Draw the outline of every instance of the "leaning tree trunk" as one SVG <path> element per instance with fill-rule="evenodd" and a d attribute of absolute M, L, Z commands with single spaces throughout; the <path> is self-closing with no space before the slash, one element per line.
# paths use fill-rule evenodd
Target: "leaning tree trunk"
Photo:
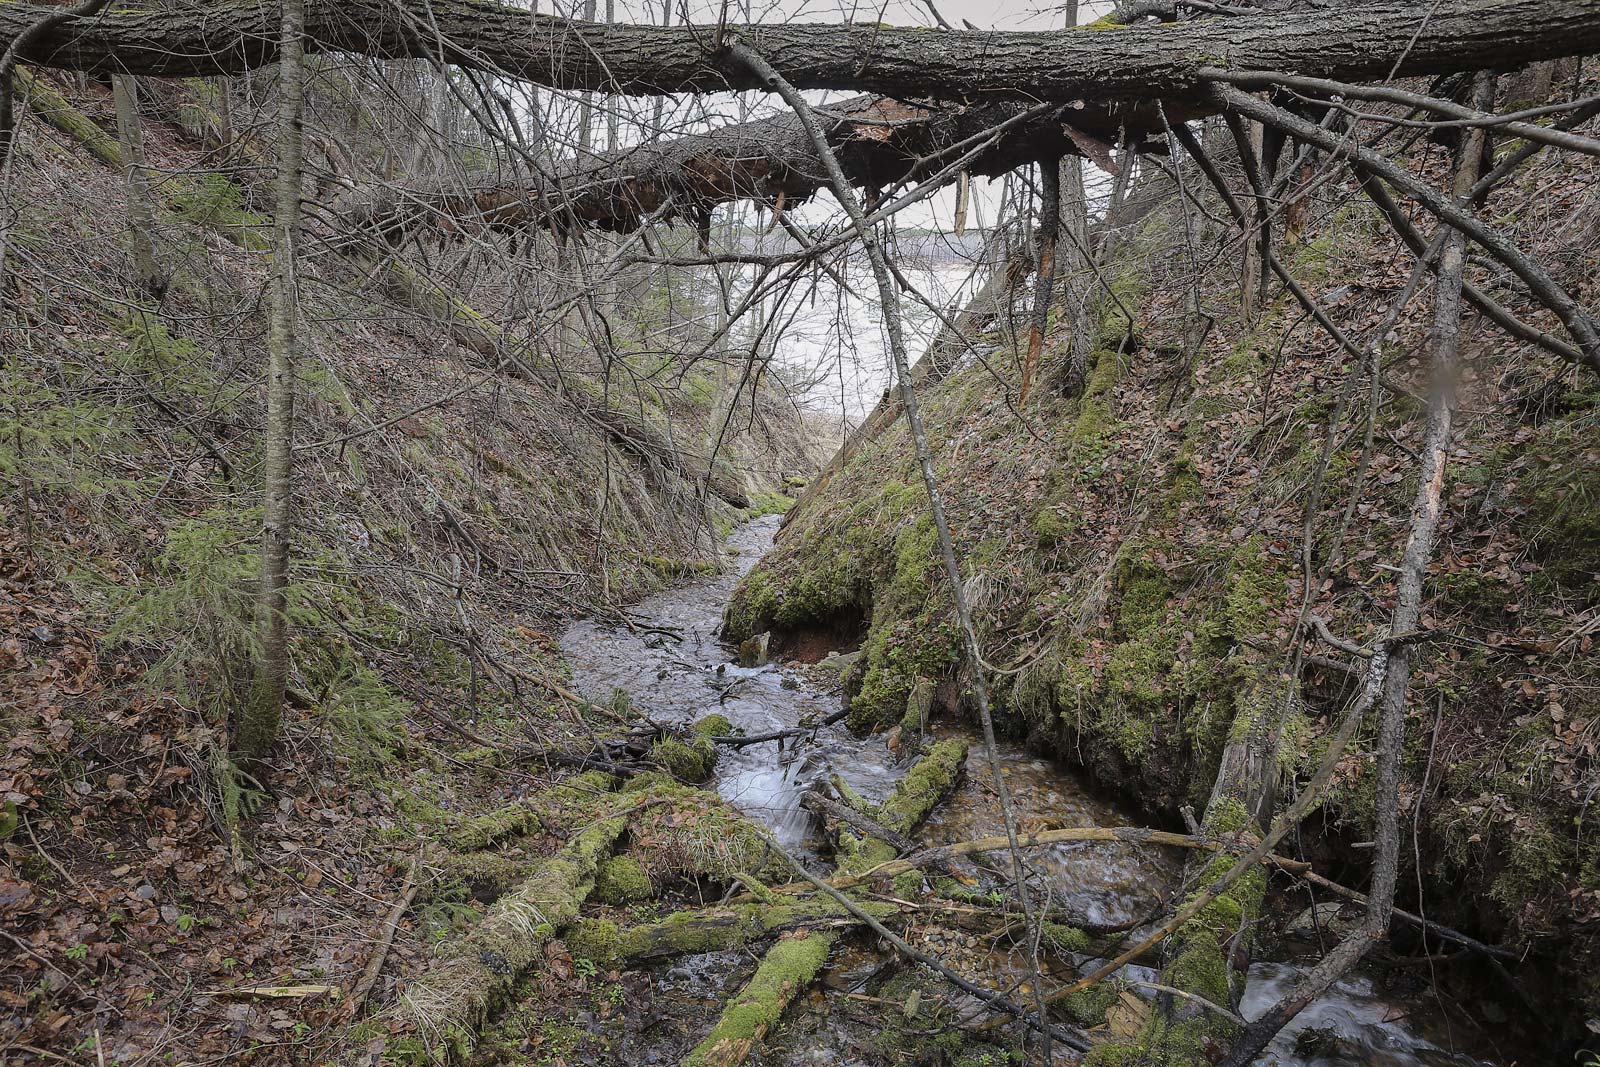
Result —
<path fill-rule="evenodd" d="M 244 762 L 257 762 L 275 745 L 281 724 L 281 709 L 288 676 L 287 591 L 293 520 L 293 444 L 298 315 L 296 260 L 301 203 L 300 186 L 303 122 L 302 0 L 283 0 L 281 20 L 279 139 L 266 388 L 266 424 L 263 469 L 263 529 L 261 571 L 256 623 L 259 646 L 256 674 L 238 731 L 237 752 Z"/>
<path fill-rule="evenodd" d="M 163 287 L 153 243 L 154 219 L 138 109 L 138 88 L 136 78 L 117 74 L 112 80 L 112 90 L 116 114 L 119 141 L 124 164 L 127 196 L 127 218 L 131 250 L 139 284 L 147 293 L 158 294 Z"/>
<path fill-rule="evenodd" d="M 960 356 L 989 322 L 1009 308 L 1016 286 L 1025 278 L 1029 265 L 1029 257 L 1023 252 L 991 273 L 985 283 L 962 310 L 946 318 L 926 350 L 911 370 L 914 385 L 919 388 L 932 386 L 943 380 L 955 366 Z M 903 410 L 892 392 L 887 392 L 866 419 L 849 433 L 824 468 L 803 492 L 782 521 L 787 529 L 820 497 L 832 480 L 858 453 L 894 425 Z"/>

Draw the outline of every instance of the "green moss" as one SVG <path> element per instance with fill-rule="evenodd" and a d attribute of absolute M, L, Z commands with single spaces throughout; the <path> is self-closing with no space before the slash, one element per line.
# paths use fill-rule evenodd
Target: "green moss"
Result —
<path fill-rule="evenodd" d="M 1267 553 L 1263 536 L 1255 535 L 1245 541 L 1233 554 L 1227 575 L 1224 604 L 1228 635 L 1237 638 L 1253 636 L 1268 629 L 1274 608 L 1281 607 L 1284 597 L 1284 576 L 1275 559 Z"/>
<path fill-rule="evenodd" d="M 751 495 L 751 504 L 742 512 L 747 521 L 767 515 L 787 513 L 794 505 L 795 499 L 775 490 L 765 489 Z"/>
<path fill-rule="evenodd" d="M 711 737 L 735 735 L 739 732 L 725 715 L 713 714 L 697 722 L 686 737 L 669 736 L 661 738 L 652 747 L 652 760 L 681 782 L 702 783 L 712 775 L 718 755 L 717 747 Z"/>
<path fill-rule="evenodd" d="M 1104 981 L 1063 999 L 1059 1005 L 1075 1023 L 1087 1029 L 1105 1025 L 1107 1012 L 1119 1000 L 1119 987 L 1115 981 Z"/>
<path fill-rule="evenodd" d="M 41 80 L 25 67 L 18 66 L 13 71 L 16 91 L 27 98 L 30 110 L 33 115 L 78 143 L 102 163 L 120 170 L 125 165 L 118 141 L 52 87 Z"/>
<path fill-rule="evenodd" d="M 1111 447 L 1110 441 L 1119 426 L 1112 403 L 1112 391 L 1121 372 L 1121 357 L 1115 348 L 1103 348 L 1093 353 L 1091 369 L 1081 396 L 1077 401 L 1078 411 L 1067 439 L 1073 469 L 1077 476 L 1086 481 L 1093 481 L 1101 472 L 1103 462 Z"/>
<path fill-rule="evenodd" d="M 685 878 L 706 878 L 725 883 L 738 873 L 757 875 L 775 860 L 763 831 L 713 793 L 685 786 L 658 774 L 629 785 L 628 796 L 649 798 L 633 818 L 633 840 L 649 844 L 639 852 L 655 885 L 664 886 Z"/>
<path fill-rule="evenodd" d="M 676 912 L 656 922 L 621 928 L 586 921 L 576 930 L 588 955 L 596 959 L 638 959 L 741 949 L 783 930 L 836 921 L 848 914 L 830 898 L 818 897 L 773 905 L 758 903 Z M 895 905 L 866 900 L 859 906 L 878 919 L 888 919 L 896 913 Z"/>
<path fill-rule="evenodd" d="M 1558 833 L 1551 827 L 1549 818 L 1536 817 L 1519 821 L 1517 832 L 1508 836 L 1504 866 L 1491 885 L 1490 892 L 1495 899 L 1512 909 L 1524 908 L 1529 900 L 1538 899 L 1558 880 L 1570 861 L 1570 837 Z"/>
<path fill-rule="evenodd" d="M 1036 513 L 1031 523 L 1031 527 L 1037 544 L 1042 549 L 1049 550 L 1061 544 L 1077 529 L 1079 520 L 1075 514 L 1065 514 L 1056 506 L 1046 506 Z"/>
<path fill-rule="evenodd" d="M 1046 947 L 1058 953 L 1068 954 L 1089 952 L 1094 946 L 1092 939 L 1081 929 L 1061 923 L 1046 921 L 1042 927 L 1042 937 Z"/>
<path fill-rule="evenodd" d="M 162 188 L 168 202 L 177 213 L 188 220 L 220 234 L 244 248 L 262 251 L 270 247 L 270 220 L 245 208 L 243 188 L 223 174 L 207 173 L 192 177 L 170 179 Z"/>
<path fill-rule="evenodd" d="M 879 807 L 880 819 L 887 828 L 903 834 L 909 833 L 923 820 L 937 803 L 954 788 L 964 771 L 968 742 L 960 738 L 948 738 L 932 746 L 896 785 L 890 795 Z"/>
<path fill-rule="evenodd" d="M 627 825 L 623 817 L 598 820 L 543 862 L 533 875 L 496 903 L 468 936 L 450 944 L 450 954 L 433 965 L 409 987 L 404 1020 L 408 1033 L 398 1034 L 384 1052 L 385 1063 L 417 1063 L 429 1058 L 466 1059 L 475 1044 L 477 1030 L 501 1003 L 517 979 L 543 955 L 543 946 L 556 932 L 574 920 L 601 864 Z"/>
<path fill-rule="evenodd" d="M 699 720 L 694 727 L 694 732 L 703 737 L 736 736 L 743 732 L 735 727 L 727 716 L 720 713 L 714 713 Z"/>
<path fill-rule="evenodd" d="M 594 894 L 601 903 L 616 905 L 647 899 L 655 895 L 656 890 L 647 871 L 638 858 L 628 855 L 618 855 L 601 864 L 595 881 Z"/>
<path fill-rule="evenodd" d="M 913 685 L 906 701 L 905 711 L 900 722 L 901 744 L 913 750 L 920 747 L 923 731 L 930 721 L 936 690 L 935 683 L 929 678 L 919 677 Z"/>
<path fill-rule="evenodd" d="M 688 742 L 674 737 L 663 737 L 652 746 L 650 760 L 663 768 L 675 778 L 685 782 L 702 782 L 710 778 L 716 759 L 715 746 L 708 740 L 700 737 Z"/>
<path fill-rule="evenodd" d="M 476 852 L 463 855 L 449 855 L 443 859 L 444 878 L 477 899 L 494 899 L 524 881 L 537 867 L 536 862 L 523 858 L 513 858 L 487 852 Z"/>
<path fill-rule="evenodd" d="M 683 1061 L 686 1067 L 694 1067 L 731 1060 L 730 1049 L 749 1046 L 763 1037 L 777 1022 L 790 1001 L 814 980 L 826 962 L 834 938 L 830 934 L 811 932 L 780 940 L 769 949 L 749 982 L 730 1002 L 711 1032 Z"/>
<path fill-rule="evenodd" d="M 1167 546 L 1131 541 L 1126 543 L 1118 555 L 1113 572 L 1112 589 L 1116 596 L 1116 619 L 1118 631 L 1124 635 L 1136 635 L 1156 627 L 1164 621 L 1168 612 L 1168 601 L 1173 591 L 1173 582 L 1164 568 L 1155 561 L 1155 556 L 1164 550 Z"/>
<path fill-rule="evenodd" d="M 924 878 L 920 871 L 905 871 L 893 879 L 892 883 L 894 894 L 903 900 L 916 900 L 922 895 L 924 884 Z"/>
<path fill-rule="evenodd" d="M 956 785 L 964 771 L 968 742 L 959 738 L 948 738 L 932 746 L 898 782 L 888 798 L 871 813 L 884 827 L 902 835 L 909 834 Z M 859 837 L 849 831 L 841 831 L 839 844 L 841 857 L 838 867 L 840 874 L 860 873 L 894 859 L 897 854 L 893 846 L 873 838 Z"/>
<path fill-rule="evenodd" d="M 879 989 L 878 994 L 885 1008 L 875 1016 L 878 1026 L 874 1041 L 879 1055 L 872 1060 L 901 1067 L 922 1067 L 926 1065 L 945 1065 L 967 1067 L 997 1067 L 1021 1061 L 1012 1050 L 980 1040 L 978 1035 L 957 1025 L 956 1017 L 935 981 L 923 971 L 900 971 Z"/>
<path fill-rule="evenodd" d="M 731 639 L 741 641 L 771 628 L 778 609 L 777 582 L 764 564 L 758 564 L 740 583 L 731 597 L 724 615 L 724 634 Z"/>
<path fill-rule="evenodd" d="M 541 792 L 530 801 L 509 805 L 462 821 L 450 831 L 448 839 L 452 848 L 466 853 L 479 850 L 507 837 L 525 833 L 536 827 L 554 831 L 570 825 L 576 815 L 592 815 L 598 797 L 615 787 L 617 780 L 602 772 L 585 772 Z"/>
<path fill-rule="evenodd" d="M 1139 1067 L 1143 1061 L 1143 1051 L 1139 1046 L 1119 1043 L 1105 1043 L 1097 1045 L 1087 1053 L 1081 1063 L 1081 1067 Z"/>
<path fill-rule="evenodd" d="M 1527 511 L 1522 525 L 1546 569 L 1546 575 L 1558 585 L 1594 593 L 1596 574 L 1600 574 L 1600 443 L 1600 408 L 1595 408 L 1543 431 L 1535 442 L 1517 447 L 1531 456 L 1529 473 L 1524 477 L 1521 492 Z"/>
<path fill-rule="evenodd" d="M 1204 495 L 1199 475 L 1190 456 L 1185 453 L 1175 458 L 1157 510 L 1161 517 L 1169 520 L 1178 518 L 1184 506 L 1202 500 Z"/>
<path fill-rule="evenodd" d="M 564 939 L 571 956 L 588 959 L 603 967 L 612 967 L 623 960 L 621 927 L 617 922 L 607 919 L 584 918 L 569 928 Z"/>
<path fill-rule="evenodd" d="M 1496 615 L 1504 611 L 1506 605 L 1514 600 L 1515 592 L 1508 582 L 1485 572 L 1473 569 L 1461 569 L 1440 574 L 1434 579 L 1441 592 L 1451 603 L 1474 613 Z"/>
<path fill-rule="evenodd" d="M 1231 1004 L 1230 944 L 1247 934 L 1264 898 L 1267 880 L 1264 869 L 1257 864 L 1180 928 L 1169 941 L 1168 962 L 1161 973 L 1163 983 L 1219 1004 Z M 1084 1061 L 1115 1065 L 1135 1063 L 1160 1067 L 1184 1067 L 1208 1061 L 1207 1049 L 1228 1043 L 1236 1028 L 1229 1020 L 1192 1004 L 1177 1004 L 1169 1011 L 1152 1011 L 1137 1040 L 1100 1046 Z M 1236 798 L 1220 797 L 1208 810 L 1204 826 L 1207 834 L 1224 835 L 1245 828 L 1251 820 L 1247 809 Z M 1196 895 L 1204 892 L 1236 862 L 1232 855 L 1213 856 L 1197 880 Z"/>

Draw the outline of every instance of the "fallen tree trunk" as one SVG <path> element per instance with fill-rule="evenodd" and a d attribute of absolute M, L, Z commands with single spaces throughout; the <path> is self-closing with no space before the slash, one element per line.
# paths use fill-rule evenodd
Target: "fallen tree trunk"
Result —
<path fill-rule="evenodd" d="M 768 88 L 733 52 L 747 45 L 797 88 L 857 89 L 894 97 L 861 98 L 827 108 L 841 166 L 850 182 L 873 189 L 927 172 L 945 152 L 1005 123 L 1014 124 L 975 154 L 967 170 L 994 175 L 1029 161 L 1081 154 L 1082 137 L 1137 140 L 1174 122 L 1216 112 L 1207 71 L 1267 71 L 1344 79 L 1447 72 L 1573 55 L 1600 48 L 1600 0 L 1448 0 L 1425 9 L 1403 0 L 1385 0 L 1353 8 L 1301 11 L 1122 28 L 1107 25 L 1043 32 L 941 31 L 874 25 L 631 26 L 565 20 L 481 0 L 435 0 L 423 11 L 384 0 L 315 0 L 307 5 L 306 49 L 389 58 L 419 57 L 554 86 L 635 94 Z M 789 203 L 810 197 L 828 178 L 796 114 L 788 114 L 632 148 L 597 159 L 568 160 L 514 185 L 367 195 L 350 206 L 352 221 L 389 231 L 436 216 L 491 228 L 540 224 L 631 230 L 653 211 L 696 212 L 735 198 Z M 25 41 L 18 54 L 27 62 L 76 70 L 172 76 L 233 74 L 272 62 L 277 46 L 273 7 L 215 1 L 174 9 L 124 9 L 90 18 L 68 18 Z M 39 7 L 0 4 L 0 40 L 15 38 L 38 23 Z M 1028 110 L 1042 100 L 1069 106 Z"/>
<path fill-rule="evenodd" d="M 523 834 L 537 827 L 549 829 L 566 825 L 585 807 L 592 812 L 595 798 L 615 788 L 616 778 L 601 772 L 586 772 L 542 791 L 529 800 L 506 806 L 465 820 L 451 831 L 448 844 L 457 852 L 474 852 L 488 847 L 507 837 Z"/>
<path fill-rule="evenodd" d="M 339 209 L 352 225 L 388 236 L 429 224 L 450 232 L 460 229 L 511 231 L 537 225 L 559 231 L 589 228 L 625 233 L 638 228 L 645 218 L 697 220 L 716 205 L 747 199 L 791 209 L 814 196 L 828 181 L 822 163 L 794 113 L 781 114 L 637 146 L 596 158 L 573 158 L 510 183 L 497 176 L 493 184 L 364 189 Z M 956 108 L 863 95 L 828 107 L 830 139 L 851 180 L 863 188 L 879 189 L 932 176 L 954 160 L 975 175 L 999 175 L 1049 152 L 1077 152 L 1057 110 L 995 101 Z M 1096 138 L 1115 139 L 1120 128 L 1110 112 L 1071 114 L 1073 128 Z"/>
<path fill-rule="evenodd" d="M 833 934 L 803 931 L 795 936 L 782 939 L 768 950 L 751 979 L 728 1005 L 710 1033 L 684 1060 L 685 1067 L 737 1067 L 776 1023 L 795 996 L 809 986 L 826 962 L 833 940 Z"/>
<path fill-rule="evenodd" d="M 793 900 L 776 904 L 760 902 L 674 913 L 658 922 L 623 928 L 606 919 L 587 919 L 578 924 L 568 939 L 570 949 L 599 963 L 621 964 L 631 960 L 646 960 L 717 951 L 735 951 L 779 933 L 803 927 L 817 929 L 858 925 L 857 920 L 828 900 Z M 885 919 L 898 911 L 893 905 L 870 903 L 863 906 Z"/>
<path fill-rule="evenodd" d="M 609 854 L 628 823 L 627 815 L 620 814 L 591 825 L 541 865 L 538 871 L 495 904 L 470 935 L 453 945 L 451 955 L 432 966 L 403 996 L 403 1017 L 411 1034 L 389 1040 L 388 1062 L 421 1064 L 441 1060 L 464 1060 L 474 1048 L 481 1025 L 519 977 L 539 959 L 545 943 L 575 918 L 591 889 L 600 861 Z"/>
<path fill-rule="evenodd" d="M 790 938 L 782 938 L 766 951 L 753 977 L 726 1008 L 709 1035 L 684 1060 L 685 1067 L 737 1067 L 777 1021 L 792 1000 L 810 984 L 825 963 L 838 934 L 833 930 L 811 930 Z M 934 746 L 901 778 L 888 798 L 873 813 L 872 825 L 894 839 L 904 839 L 960 781 L 968 745 L 964 739 L 949 739 Z M 858 872 L 896 855 L 899 850 L 891 840 L 868 836 L 857 838 L 846 830 L 839 835 L 843 858 L 838 869 L 848 874 Z M 831 900 L 827 902 L 848 916 L 849 910 Z"/>
<path fill-rule="evenodd" d="M 807 986 L 824 963 L 839 929 L 861 925 L 860 916 L 830 898 L 811 900 L 778 900 L 766 892 L 763 899 L 736 906 L 677 912 L 656 923 L 625 928 L 608 919 L 587 919 L 575 924 L 567 938 L 569 950 L 609 967 L 635 960 L 742 949 L 774 934 L 804 929 L 805 936 L 777 941 L 743 992 L 730 1005 L 713 1033 L 690 1055 L 690 1064 L 738 1064 L 773 1023 L 796 993 Z M 964 740 L 953 739 L 937 744 L 913 766 L 875 813 L 876 821 L 900 836 L 912 831 L 959 782 L 968 746 Z M 860 875 L 898 854 L 894 845 L 849 837 L 840 870 Z M 864 901 L 855 907 L 875 920 L 888 919 L 902 910 L 890 902 Z"/>
<path fill-rule="evenodd" d="M 603 395 L 580 388 L 581 378 L 560 375 L 531 344 L 513 344 L 500 325 L 485 317 L 446 285 L 419 273 L 398 256 L 389 256 L 380 263 L 387 292 L 395 300 L 412 307 L 442 325 L 456 343 L 484 358 L 492 370 L 503 371 L 540 382 L 560 395 L 581 418 L 603 433 L 623 452 L 644 467 L 665 470 L 694 485 L 704 480 L 713 495 L 734 508 L 749 507 L 749 495 L 735 477 L 715 466 L 714 459 L 679 448 L 667 432 L 638 414 L 611 407 Z M 355 259 L 372 261 L 359 248 L 346 250 Z"/>
<path fill-rule="evenodd" d="M 958 783 L 964 771 L 968 743 L 965 739 L 953 738 L 939 742 L 929 749 L 896 784 L 889 797 L 870 816 L 893 833 L 903 836 L 911 833 Z M 866 835 L 857 836 L 849 831 L 841 831 L 839 837 L 840 860 L 837 871 L 844 876 L 860 875 L 896 857 L 898 851 L 890 842 Z"/>
<path fill-rule="evenodd" d="M 1265 897 L 1268 873 L 1259 866 L 1239 877 L 1173 931 L 1166 943 L 1157 999 L 1137 1039 L 1137 1047 L 1150 1063 L 1204 1063 L 1207 1050 L 1228 1047 L 1239 1031 L 1238 1005 L 1243 989 L 1244 964 L 1249 961 L 1248 940 Z M 1299 699 L 1298 683 L 1267 671 L 1258 678 L 1241 703 L 1222 755 L 1201 828 L 1206 839 L 1255 842 L 1253 831 L 1266 828 L 1271 818 L 1278 775 L 1276 755 L 1281 724 Z M 1237 864 L 1237 856 L 1221 851 L 1202 866 L 1191 864 L 1185 881 L 1211 888 Z M 1189 898 L 1193 904 L 1211 890 L 1203 888 Z"/>
<path fill-rule="evenodd" d="M 617 25 L 556 18 L 485 0 L 433 0 L 426 5 L 378 0 L 312 0 L 306 4 L 305 51 L 436 60 L 559 88 L 631 94 L 667 94 L 767 88 L 766 81 L 731 54 L 734 39 L 758 52 L 793 87 L 956 99 L 1084 101 L 1164 100 L 1168 107 L 1193 98 L 1204 65 L 1241 70 L 1274 70 L 1346 80 L 1442 73 L 1563 57 L 1600 49 L 1600 0 L 1445 0 L 1428 6 L 1400 0 L 1122 29 L 1035 31 L 938 31 L 873 23 L 706 26 Z M 279 45 L 275 5 L 212 0 L 178 6 L 131 7 L 62 21 L 25 42 L 18 55 L 23 62 L 85 71 L 173 77 L 236 74 L 274 62 Z M 0 5 L 0 40 L 15 40 L 51 9 L 16 3 Z"/>

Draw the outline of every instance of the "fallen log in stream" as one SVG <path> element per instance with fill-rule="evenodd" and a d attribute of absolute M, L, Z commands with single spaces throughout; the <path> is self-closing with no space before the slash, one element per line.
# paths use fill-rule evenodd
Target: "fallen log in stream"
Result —
<path fill-rule="evenodd" d="M 780 940 L 767 951 L 752 978 L 729 1003 L 711 1032 L 685 1059 L 685 1067 L 737 1067 L 776 1022 L 795 996 L 809 986 L 825 964 L 838 933 L 833 928 L 811 929 Z M 966 741 L 953 739 L 935 744 L 909 771 L 875 813 L 874 821 L 895 835 L 904 835 L 916 828 L 961 779 L 968 747 Z M 838 868 L 847 875 L 861 872 L 893 859 L 898 852 L 894 845 L 881 839 L 855 836 L 846 830 L 839 835 L 842 858 Z"/>
<path fill-rule="evenodd" d="M 593 886 L 599 863 L 610 853 L 627 825 L 629 812 L 623 811 L 593 823 L 542 864 L 535 873 L 494 904 L 481 923 L 446 956 L 427 970 L 405 993 L 401 1011 L 410 1034 L 390 1041 L 384 1058 L 388 1063 L 413 1064 L 465 1059 L 476 1045 L 480 1028 L 520 977 L 539 959 L 544 946 L 575 918 Z"/>

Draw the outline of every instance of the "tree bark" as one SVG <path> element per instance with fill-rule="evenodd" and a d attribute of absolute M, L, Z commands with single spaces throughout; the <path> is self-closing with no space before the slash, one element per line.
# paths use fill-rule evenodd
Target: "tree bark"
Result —
<path fill-rule="evenodd" d="M 1034 302 L 1030 317 L 1030 327 L 1017 404 L 1020 409 L 1026 402 L 1030 387 L 1041 357 L 1050 308 L 1055 290 L 1057 245 L 1060 233 L 1060 159 L 1041 161 L 1039 168 L 1040 188 L 1040 210 Z"/>
<path fill-rule="evenodd" d="M 787 113 L 624 149 L 598 158 L 583 154 L 518 183 L 364 192 L 343 207 L 350 222 L 389 235 L 427 224 L 446 229 L 512 230 L 529 226 L 632 232 L 648 216 L 697 218 L 719 204 L 746 199 L 792 208 L 827 186 L 824 163 L 795 115 Z M 1049 111 L 1008 102 L 947 109 L 863 95 L 826 108 L 828 140 L 848 178 L 857 188 L 885 188 L 930 177 L 967 154 L 966 169 L 978 175 L 997 175 L 1046 155 L 1077 153 L 1078 149 Z"/>
<path fill-rule="evenodd" d="M 1069 101 L 1166 100 L 1194 99 L 1202 66 L 1276 70 L 1350 79 L 1435 74 L 1583 54 L 1600 47 L 1600 0 L 1447 0 L 1426 6 L 1403 0 L 1121 29 L 1085 31 L 940 31 L 865 23 L 732 26 L 615 26 L 540 15 L 487 0 L 434 0 L 427 5 L 379 0 L 312 0 L 306 10 L 306 46 L 310 51 L 358 53 L 380 58 L 430 58 L 565 89 L 650 94 L 766 88 L 727 46 L 734 37 L 767 59 L 785 80 L 799 89 L 850 89 L 896 95 Z M 167 76 L 232 74 L 271 63 L 281 48 L 274 5 L 211 0 L 173 10 L 160 7 L 127 8 L 92 18 L 67 18 L 39 33 L 19 51 L 24 62 L 72 69 Z M 16 3 L 0 5 L 0 40 L 16 38 L 49 10 Z"/>
<path fill-rule="evenodd" d="M 138 86 L 135 78 L 116 74 L 112 79 L 112 90 L 116 115 L 119 141 L 125 172 L 129 237 L 135 268 L 141 288 L 151 294 L 159 294 L 163 287 L 153 243 L 154 219 L 138 109 Z"/>
<path fill-rule="evenodd" d="M 237 751 L 244 763 L 257 762 L 266 756 L 276 742 L 280 730 L 282 704 L 288 676 L 287 589 L 293 522 L 293 445 L 298 316 L 296 263 L 301 202 L 300 181 L 303 128 L 303 56 L 301 47 L 303 0 L 283 0 L 281 18 L 279 136 L 273 246 L 273 281 L 270 301 L 263 473 L 263 527 L 261 573 L 256 622 L 259 644 L 257 670 L 238 730 Z"/>
<path fill-rule="evenodd" d="M 548 859 L 530 877 L 497 902 L 472 932 L 452 946 L 451 953 L 409 984 L 400 1021 L 419 1041 L 411 1052 L 392 1044 L 387 1062 L 418 1065 L 466 1060 L 476 1043 L 479 1028 L 501 1002 L 520 976 L 539 960 L 546 943 L 574 920 L 592 888 L 600 864 L 610 853 L 629 822 L 626 814 L 618 814 L 592 824 Z"/>

